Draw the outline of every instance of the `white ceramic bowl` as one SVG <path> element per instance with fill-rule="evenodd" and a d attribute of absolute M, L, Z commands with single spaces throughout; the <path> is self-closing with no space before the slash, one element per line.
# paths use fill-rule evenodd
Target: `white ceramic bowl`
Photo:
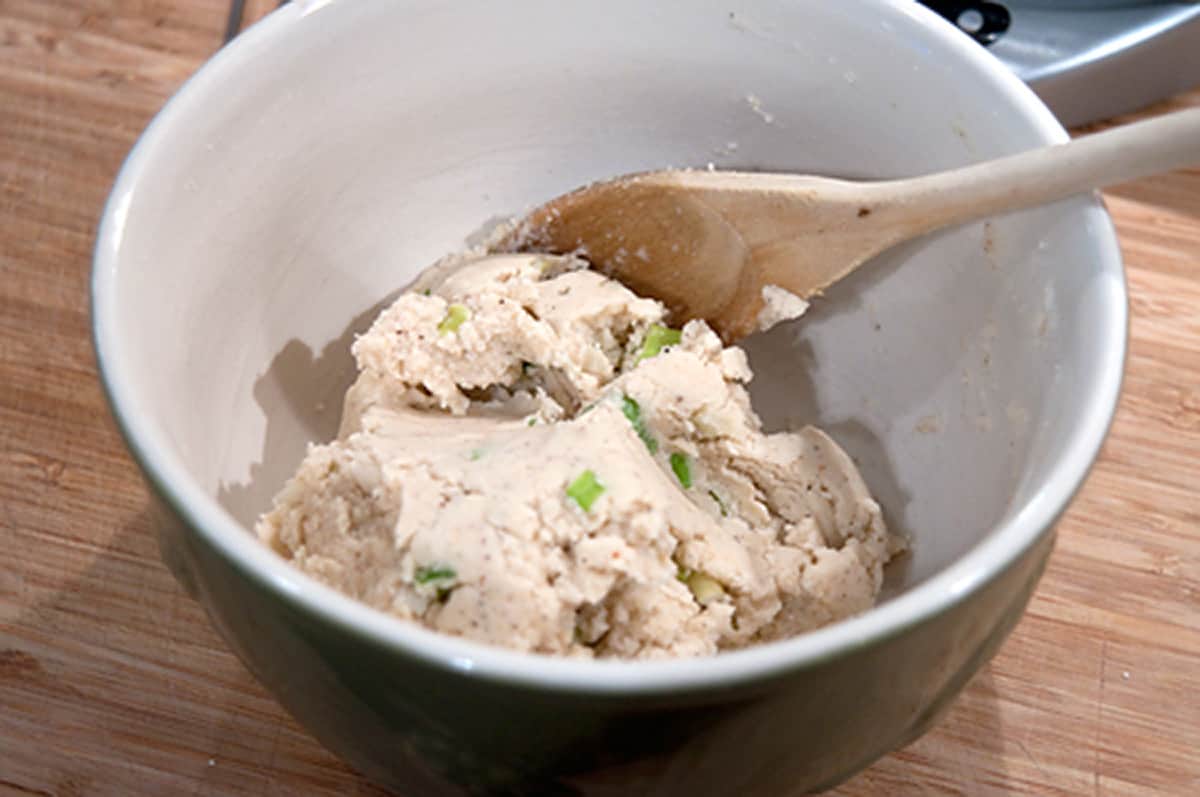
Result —
<path fill-rule="evenodd" d="M 809 420 L 827 428 L 856 457 L 892 524 L 912 535 L 914 554 L 891 570 L 882 606 L 860 617 L 799 638 L 707 659 L 648 663 L 568 661 L 521 655 L 427 632 L 356 604 L 295 571 L 258 543 L 247 529 L 298 461 L 307 441 L 331 437 L 352 365 L 346 348 L 383 299 L 495 217 L 508 215 L 592 179 L 671 165 L 787 170 L 856 176 L 907 176 L 1064 139 L 1064 132 L 1037 99 L 980 47 L 916 3 L 617 1 L 607 3 L 296 0 L 223 50 L 184 87 L 146 131 L 117 182 L 98 237 L 93 288 L 96 347 L 114 414 L 162 506 L 163 556 L 253 672 L 315 735 L 362 770 L 409 793 L 600 793 L 778 793 L 832 784 L 922 731 L 999 644 L 1021 613 L 1051 547 L 1052 529 L 1099 449 L 1117 399 L 1126 335 L 1125 287 L 1112 228 L 1099 202 L 1090 195 L 941 234 L 897 249 L 833 290 L 803 320 L 751 341 L 756 406 L 771 426 Z"/>

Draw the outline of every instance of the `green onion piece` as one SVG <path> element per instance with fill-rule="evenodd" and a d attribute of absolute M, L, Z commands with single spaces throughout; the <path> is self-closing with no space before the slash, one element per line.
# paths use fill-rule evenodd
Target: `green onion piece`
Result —
<path fill-rule="evenodd" d="M 422 295 L 427 296 L 425 297 L 431 296 L 432 292 L 430 288 L 427 288 L 422 291 Z"/>
<path fill-rule="evenodd" d="M 468 457 L 470 461 L 477 461 L 482 458 L 484 454 L 484 450 L 480 448 L 475 449 L 471 450 Z"/>
<path fill-rule="evenodd" d="M 456 331 L 461 325 L 465 321 L 470 317 L 470 310 L 464 305 L 458 303 L 449 305 L 446 315 L 439 324 L 437 328 L 440 334 L 445 334 Z"/>
<path fill-rule="evenodd" d="M 682 486 L 686 489 L 690 489 L 692 485 L 692 479 L 688 457 L 684 454 L 680 452 L 675 452 L 670 455 L 669 461 L 670 467 Z"/>
<path fill-rule="evenodd" d="M 531 416 L 527 422 L 527 426 L 535 426 L 538 420 L 536 416 Z"/>
<path fill-rule="evenodd" d="M 682 565 L 677 565 L 676 579 L 686 584 L 693 574 L 694 571 Z"/>
<path fill-rule="evenodd" d="M 708 490 L 708 494 L 717 504 L 722 517 L 728 517 L 728 510 L 726 504 L 713 489 Z"/>
<path fill-rule="evenodd" d="M 414 581 L 418 584 L 427 584 L 436 581 L 449 580 L 457 577 L 456 571 L 452 568 L 446 565 L 419 566 L 415 571 L 414 576 Z"/>
<path fill-rule="evenodd" d="M 652 454 L 658 450 L 658 444 L 655 438 L 649 432 L 641 415 L 640 407 L 637 401 L 626 395 L 622 395 L 622 412 L 632 425 L 638 436 Z"/>
<path fill-rule="evenodd" d="M 721 584 L 710 576 L 701 572 L 694 572 L 688 578 L 686 583 L 698 603 L 705 605 L 725 595 L 725 591 Z"/>
<path fill-rule="evenodd" d="M 589 511 L 594 502 L 605 492 L 606 488 L 597 479 L 593 471 L 589 469 L 582 472 L 566 489 L 566 494 L 578 504 L 585 512 Z"/>
<path fill-rule="evenodd" d="M 635 362 L 658 355 L 664 347 L 678 344 L 681 340 L 681 331 L 658 324 L 652 324 L 647 331 L 642 347 Z"/>

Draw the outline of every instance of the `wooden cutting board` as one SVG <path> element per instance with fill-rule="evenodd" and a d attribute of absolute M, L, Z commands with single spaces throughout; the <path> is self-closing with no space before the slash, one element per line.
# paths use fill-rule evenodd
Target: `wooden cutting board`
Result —
<path fill-rule="evenodd" d="M 97 386 L 88 329 L 87 282 L 95 226 L 116 169 L 151 114 L 221 43 L 227 0 L 0 0 L 0 794 L 67 795 L 189 794 L 382 795 L 322 749 L 251 679 L 159 563 L 142 485 L 113 428 Z M 1132 295 L 1132 341 L 1122 405 L 1101 461 L 1061 527 L 1057 549 L 1029 612 L 999 656 L 976 678 L 937 729 L 839 788 L 839 795 L 1010 794 L 1200 795 L 1200 308 L 1200 169 L 1120 186 L 1105 195 L 1122 239 Z M 1152 110 L 1200 105 L 1200 90 Z M 266 11 L 270 0 L 250 0 L 250 17 Z"/>

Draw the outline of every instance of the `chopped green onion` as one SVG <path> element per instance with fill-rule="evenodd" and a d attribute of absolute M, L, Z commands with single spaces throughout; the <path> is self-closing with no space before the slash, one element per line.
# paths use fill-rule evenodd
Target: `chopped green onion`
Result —
<path fill-rule="evenodd" d="M 436 581 L 455 579 L 457 575 L 456 571 L 451 567 L 444 565 L 419 566 L 415 571 L 414 576 L 414 581 L 418 584 L 427 584 Z"/>
<path fill-rule="evenodd" d="M 687 456 L 680 452 L 675 452 L 670 455 L 669 461 L 670 467 L 682 486 L 686 489 L 690 489 L 692 485 L 692 480 L 689 461 Z"/>
<path fill-rule="evenodd" d="M 722 517 L 728 517 L 728 510 L 726 504 L 714 490 L 709 489 L 708 494 L 717 504 Z"/>
<path fill-rule="evenodd" d="M 638 436 L 652 454 L 658 450 L 658 444 L 655 438 L 649 432 L 641 415 L 640 407 L 637 401 L 626 395 L 622 395 L 622 412 L 632 425 Z"/>
<path fill-rule="evenodd" d="M 694 571 L 682 565 L 677 565 L 676 579 L 686 584 L 693 574 Z"/>
<path fill-rule="evenodd" d="M 477 448 L 472 450 L 471 450 L 468 457 L 470 461 L 477 461 L 483 457 L 485 451 L 481 448 Z"/>
<path fill-rule="evenodd" d="M 686 580 L 687 585 L 698 603 L 705 605 L 725 595 L 725 591 L 721 584 L 710 576 L 701 572 L 694 572 Z"/>
<path fill-rule="evenodd" d="M 448 306 L 446 315 L 439 324 L 437 328 L 440 334 L 445 334 L 456 331 L 461 325 L 465 321 L 470 317 L 470 310 L 464 305 L 455 303 Z"/>
<path fill-rule="evenodd" d="M 527 422 L 527 426 L 535 426 L 538 420 L 536 416 L 531 416 Z"/>
<path fill-rule="evenodd" d="M 594 502 L 605 492 L 606 488 L 597 479 L 593 471 L 589 469 L 582 472 L 566 489 L 566 494 L 578 504 L 585 512 L 589 511 Z"/>
<path fill-rule="evenodd" d="M 432 292 L 430 288 L 427 288 L 422 291 L 422 295 L 427 296 L 425 297 L 431 296 Z"/>
<path fill-rule="evenodd" d="M 642 347 L 635 362 L 658 355 L 664 347 L 675 345 L 681 342 L 681 331 L 658 324 L 652 324 L 647 331 Z"/>

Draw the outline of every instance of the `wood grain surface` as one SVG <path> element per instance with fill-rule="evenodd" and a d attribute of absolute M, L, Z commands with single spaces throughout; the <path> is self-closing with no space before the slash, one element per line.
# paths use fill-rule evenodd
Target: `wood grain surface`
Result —
<path fill-rule="evenodd" d="M 142 485 L 111 424 L 97 384 L 88 328 L 87 287 L 91 246 L 103 202 L 120 162 L 155 109 L 221 43 L 227 0 L 0 0 L 0 795 L 212 794 L 382 795 L 317 745 L 250 677 L 159 563 Z M 936 730 L 842 786 L 838 795 L 1200 794 L 1200 314 L 1200 170 L 1189 170 L 1117 187 L 1105 195 L 1121 236 L 1132 297 L 1132 342 L 1121 409 L 1100 462 L 1060 528 L 1057 549 L 1027 616 L 997 658 L 980 673 Z M 1200 104 L 1200 91 L 1154 109 Z M 249 16 L 263 14 L 272 2 L 248 2 Z"/>

